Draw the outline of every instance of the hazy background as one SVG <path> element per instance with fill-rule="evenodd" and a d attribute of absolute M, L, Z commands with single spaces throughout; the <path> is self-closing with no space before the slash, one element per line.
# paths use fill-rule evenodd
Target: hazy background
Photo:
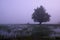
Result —
<path fill-rule="evenodd" d="M 50 22 L 47 23 L 55 23 L 53 24 L 58 23 L 60 22 L 60 0 L 0 0 L 0 24 L 24 24 L 29 22 L 30 23 L 35 23 L 32 19 L 32 13 L 33 13 L 35 8 L 40 7 L 40 5 L 43 5 L 47 12 L 51 15 L 51 19 Z"/>

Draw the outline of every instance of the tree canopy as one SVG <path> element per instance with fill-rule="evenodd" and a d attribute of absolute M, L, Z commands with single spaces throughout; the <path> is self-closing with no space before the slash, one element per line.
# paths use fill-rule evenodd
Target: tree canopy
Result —
<path fill-rule="evenodd" d="M 39 22 L 41 25 L 42 22 L 46 22 L 50 20 L 50 16 L 46 11 L 43 6 L 38 7 L 40 8 L 34 9 L 34 11 L 32 15 L 32 20 L 33 18 L 35 22 Z"/>

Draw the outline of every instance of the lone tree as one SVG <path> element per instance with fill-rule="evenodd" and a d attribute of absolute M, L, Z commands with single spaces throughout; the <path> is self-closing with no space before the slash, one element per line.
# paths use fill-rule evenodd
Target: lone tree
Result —
<path fill-rule="evenodd" d="M 32 20 L 33 18 L 35 22 L 40 22 L 38 23 L 42 24 L 42 22 L 46 22 L 50 20 L 50 15 L 48 15 L 48 14 L 44 8 L 43 6 L 38 7 L 40 8 L 34 9 L 34 13 L 32 15 Z"/>

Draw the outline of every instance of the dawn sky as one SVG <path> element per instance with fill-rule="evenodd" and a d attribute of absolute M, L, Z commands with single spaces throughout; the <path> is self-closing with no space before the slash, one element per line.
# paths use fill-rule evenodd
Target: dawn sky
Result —
<path fill-rule="evenodd" d="M 60 7 L 59 3 L 60 5 L 60 0 L 0 0 L 0 24 L 17 24 L 18 23 L 19 24 L 26 23 L 30 22 L 28 23 L 36 23 L 32 20 L 31 16 L 32 18 L 32 13 L 34 12 L 34 8 L 37 9 L 35 8 L 40 7 L 40 5 L 43 5 L 46 10 L 51 16 L 51 18 L 49 19 L 51 19 L 49 23 L 56 23 L 60 22 Z"/>

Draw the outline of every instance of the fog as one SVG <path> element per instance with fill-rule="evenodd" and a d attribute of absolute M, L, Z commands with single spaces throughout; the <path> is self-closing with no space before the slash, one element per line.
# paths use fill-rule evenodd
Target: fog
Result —
<path fill-rule="evenodd" d="M 31 23 L 35 23 L 32 19 L 32 13 L 34 12 L 34 8 L 35 9 L 38 7 L 40 7 L 40 5 L 43 5 L 47 12 L 51 15 L 50 20 L 48 23 L 53 23 L 54 24 L 60 22 L 60 17 L 59 19 L 60 15 L 60 7 L 59 3 L 60 5 L 60 0 L 0 0 L 0 24 L 20 24 Z"/>

